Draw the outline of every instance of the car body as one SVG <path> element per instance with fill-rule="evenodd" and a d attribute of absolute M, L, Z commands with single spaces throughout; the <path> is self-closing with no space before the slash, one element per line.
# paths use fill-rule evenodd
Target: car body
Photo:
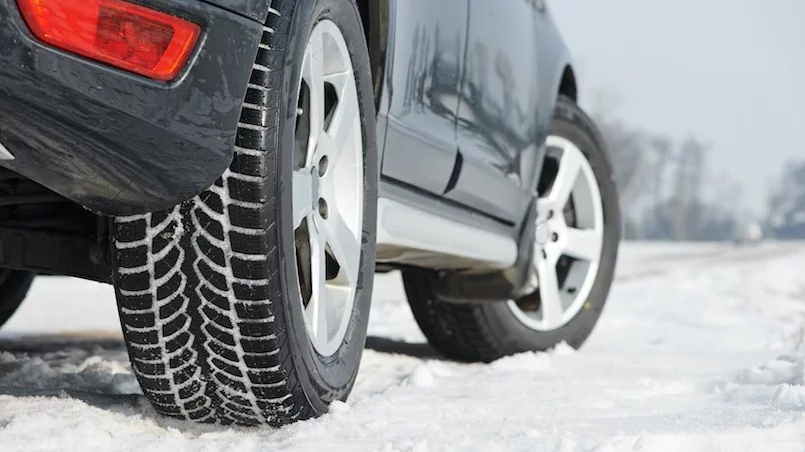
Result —
<path fill-rule="evenodd" d="M 178 80 L 167 83 L 154 81 L 44 45 L 29 32 L 14 0 L 1 0 L 0 5 L 0 47 L 14 50 L 0 56 L 0 140 L 15 158 L 2 164 L 101 215 L 119 215 L 161 210 L 187 200 L 211 184 L 231 161 L 240 106 L 238 100 L 245 94 L 251 66 L 241 64 L 254 58 L 269 2 L 261 0 L 203 2 L 195 0 L 151 0 L 140 2 L 209 24 L 197 49 Z M 546 134 L 555 98 L 561 88 L 576 96 L 569 55 L 548 13 L 535 2 L 512 0 L 510 8 L 490 7 L 484 1 L 452 0 L 433 5 L 425 1 L 366 2 L 370 14 L 377 15 L 374 26 L 387 31 L 384 65 L 373 69 L 382 77 L 378 111 L 384 144 L 382 176 L 440 196 L 444 195 L 460 152 L 465 163 L 445 198 L 514 223 L 527 200 L 528 179 L 534 180 L 535 167 L 521 162 L 521 155 L 536 152 L 519 143 L 539 143 Z M 527 53 L 499 32 L 500 27 L 523 21 L 521 39 L 538 43 Z M 529 97 L 516 97 L 513 90 L 535 82 L 538 87 Z M 474 193 L 472 187 L 479 183 L 489 188 L 482 196 Z M 453 138 L 456 126 L 460 126 L 460 144 Z M 513 145 L 521 149 L 508 153 L 502 148 Z M 418 167 L 423 158 L 430 162 L 426 168 Z M 416 64 L 416 79 L 408 74 Z M 511 118 L 499 116 L 508 108 Z"/>

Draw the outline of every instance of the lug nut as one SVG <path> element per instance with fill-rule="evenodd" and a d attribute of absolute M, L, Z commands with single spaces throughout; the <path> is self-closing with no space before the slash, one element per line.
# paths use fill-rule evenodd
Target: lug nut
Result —
<path fill-rule="evenodd" d="M 323 156 L 320 160 L 318 166 L 318 171 L 319 177 L 323 177 L 327 171 L 328 165 L 328 158 L 327 156 Z"/>
<path fill-rule="evenodd" d="M 553 232 L 551 236 L 551 240 L 554 242 L 557 242 L 559 238 L 558 234 L 555 232 Z"/>
<path fill-rule="evenodd" d="M 319 198 L 318 204 L 320 205 L 318 207 L 320 216 L 324 219 L 328 219 L 328 207 L 327 203 L 323 198 Z"/>

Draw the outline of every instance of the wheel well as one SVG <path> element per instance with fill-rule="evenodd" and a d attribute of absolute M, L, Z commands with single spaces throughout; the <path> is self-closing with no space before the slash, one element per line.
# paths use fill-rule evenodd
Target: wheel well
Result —
<path fill-rule="evenodd" d="M 389 20 L 389 7 L 388 0 L 357 0 L 358 6 L 362 21 L 368 47 L 370 59 L 374 90 L 376 101 L 379 100 L 384 72 L 388 36 Z"/>
<path fill-rule="evenodd" d="M 565 67 L 563 72 L 559 88 L 559 94 L 566 96 L 570 98 L 574 101 L 578 101 L 578 95 L 576 79 L 574 71 L 572 67 L 569 65 Z"/>

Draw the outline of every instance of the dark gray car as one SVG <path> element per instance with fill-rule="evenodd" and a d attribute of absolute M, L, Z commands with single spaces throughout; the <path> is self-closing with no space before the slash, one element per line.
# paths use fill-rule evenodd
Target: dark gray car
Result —
<path fill-rule="evenodd" d="M 123 330 L 133 367 L 145 394 L 161 414 L 204 422 L 278 425 L 324 413 L 332 401 L 345 399 L 354 383 L 364 345 L 375 272 L 400 271 L 414 316 L 432 346 L 452 360 L 489 361 L 517 352 L 549 349 L 563 341 L 579 348 L 595 326 L 610 290 L 620 235 L 620 215 L 610 162 L 596 127 L 577 105 L 579 92 L 569 54 L 542 0 L 0 0 L 0 251 L 0 323 L 21 303 L 35 273 L 71 275 L 114 284 Z"/>

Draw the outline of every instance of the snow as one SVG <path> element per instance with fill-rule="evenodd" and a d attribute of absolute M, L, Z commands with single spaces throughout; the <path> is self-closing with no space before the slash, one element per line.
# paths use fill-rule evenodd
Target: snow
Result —
<path fill-rule="evenodd" d="M 0 333 L 0 451 L 236 451 L 478 451 L 573 451 L 596 452 L 647 451 L 805 451 L 805 243 L 771 243 L 750 246 L 629 243 L 624 245 L 610 302 L 588 344 L 577 352 L 563 343 L 548 353 L 524 353 L 487 364 L 459 364 L 442 359 L 425 342 L 408 309 L 397 274 L 378 275 L 368 342 L 355 390 L 347 403 L 334 403 L 330 413 L 320 418 L 279 429 L 217 428 L 159 418 L 142 397 L 129 369 L 110 287 L 62 277 L 39 277 L 23 307 Z"/>

